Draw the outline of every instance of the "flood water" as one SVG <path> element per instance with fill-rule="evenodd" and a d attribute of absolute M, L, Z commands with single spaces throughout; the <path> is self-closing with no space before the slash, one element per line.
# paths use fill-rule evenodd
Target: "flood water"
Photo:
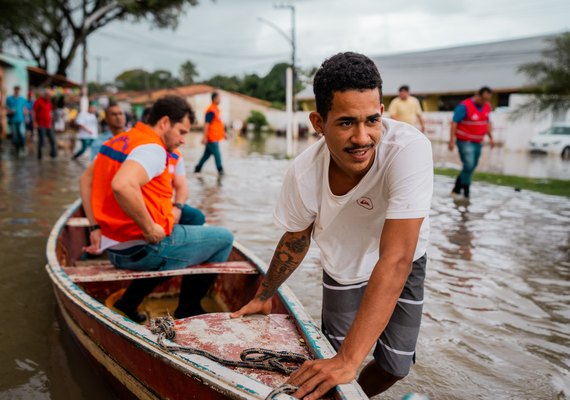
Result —
<path fill-rule="evenodd" d="M 455 203 L 449 196 L 452 179 L 436 176 L 431 222 L 432 228 L 423 322 L 417 352 L 417 363 L 408 377 L 378 399 L 398 399 L 408 392 L 425 393 L 432 399 L 568 399 L 570 393 L 570 199 L 476 183 L 472 187 L 472 204 Z M 8 149 L 2 149 L 0 158 L 0 310 L 2 325 L 0 332 L 0 399 L 111 399 L 115 396 L 85 359 L 58 320 L 54 296 L 44 267 L 46 241 L 51 227 L 66 207 L 78 197 L 78 178 L 88 161 L 72 162 L 65 153 L 57 160 L 14 159 Z M 227 176 L 218 180 L 211 160 L 200 178 L 190 173 L 190 203 L 207 213 L 209 224 L 229 226 L 237 239 L 268 262 L 281 233 L 273 226 L 271 215 L 279 192 L 282 176 L 290 162 L 273 156 L 284 152 L 284 142 L 280 139 L 248 141 L 237 137 L 222 147 Z M 288 282 L 315 320 L 320 320 L 321 272 L 317 249 L 312 248 L 304 263 Z M 183 149 L 189 173 L 200 156 L 199 135 L 193 135 Z"/>

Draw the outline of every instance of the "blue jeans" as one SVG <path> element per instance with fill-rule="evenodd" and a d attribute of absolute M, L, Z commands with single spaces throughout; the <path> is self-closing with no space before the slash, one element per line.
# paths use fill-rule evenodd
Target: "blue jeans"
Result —
<path fill-rule="evenodd" d="M 54 133 L 53 129 L 51 128 L 38 127 L 38 136 L 37 155 L 38 159 L 42 159 L 42 154 L 44 143 L 44 136 L 47 137 L 50 144 L 50 156 L 53 158 L 57 157 L 57 148 L 55 140 Z"/>
<path fill-rule="evenodd" d="M 81 148 L 78 152 L 73 155 L 73 158 L 76 159 L 81 156 L 84 152 L 90 148 L 94 141 L 94 139 L 80 139 L 81 143 Z"/>
<path fill-rule="evenodd" d="M 459 152 L 460 158 L 463 164 L 463 168 L 459 176 L 459 182 L 464 185 L 470 185 L 472 181 L 472 175 L 476 168 L 481 154 L 482 144 L 468 141 L 457 140 L 456 144 Z"/>
<path fill-rule="evenodd" d="M 198 209 L 189 206 L 189 205 L 185 204 L 182 210 L 181 216 L 179 222 L 180 225 L 204 225 L 205 221 L 205 215 Z"/>
<path fill-rule="evenodd" d="M 222 172 L 223 170 L 221 155 L 219 147 L 219 142 L 208 142 L 205 147 L 204 152 L 200 160 L 195 168 L 195 171 L 198 172 L 202 169 L 204 163 L 213 155 L 215 159 L 216 167 L 219 172 Z"/>
<path fill-rule="evenodd" d="M 173 227 L 172 233 L 159 243 L 136 246 L 120 251 L 108 250 L 109 259 L 114 266 L 121 268 L 144 271 L 151 271 L 180 269 L 192 265 L 210 262 L 221 262 L 226 261 L 231 251 L 233 242 L 233 234 L 224 227 L 182 225 L 178 224 Z"/>
<path fill-rule="evenodd" d="M 9 129 L 12 136 L 12 142 L 16 148 L 18 150 L 24 147 L 25 141 L 25 124 L 22 120 L 22 122 L 9 122 Z"/>

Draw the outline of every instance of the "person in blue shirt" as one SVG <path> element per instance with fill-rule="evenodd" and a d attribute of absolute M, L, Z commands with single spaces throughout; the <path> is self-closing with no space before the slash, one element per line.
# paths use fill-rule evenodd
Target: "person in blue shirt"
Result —
<path fill-rule="evenodd" d="M 91 161 L 93 161 L 97 155 L 103 143 L 115 136 L 126 131 L 126 120 L 124 111 L 122 110 L 120 106 L 114 103 L 110 103 L 108 107 L 105 110 L 105 120 L 108 130 L 107 130 L 97 137 L 91 146 Z"/>
<path fill-rule="evenodd" d="M 17 155 L 24 151 L 25 137 L 25 131 L 26 99 L 20 96 L 20 86 L 15 86 L 13 95 L 8 97 L 6 101 L 9 131 L 12 136 L 12 141 L 15 147 Z"/>

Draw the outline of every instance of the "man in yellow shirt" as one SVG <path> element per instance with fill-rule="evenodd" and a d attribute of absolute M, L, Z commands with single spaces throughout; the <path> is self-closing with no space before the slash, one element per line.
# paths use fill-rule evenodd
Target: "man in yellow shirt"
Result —
<path fill-rule="evenodd" d="M 390 115 L 390 118 L 407 123 L 417 128 L 418 121 L 422 132 L 425 132 L 425 125 L 421 113 L 422 109 L 419 101 L 416 97 L 409 95 L 409 86 L 404 85 L 399 88 L 399 96 L 391 101 L 388 111 Z"/>

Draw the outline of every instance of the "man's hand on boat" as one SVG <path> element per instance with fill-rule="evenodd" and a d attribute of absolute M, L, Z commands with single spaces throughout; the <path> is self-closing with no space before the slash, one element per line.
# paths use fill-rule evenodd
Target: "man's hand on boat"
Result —
<path fill-rule="evenodd" d="M 292 374 L 286 383 L 300 387 L 292 396 L 296 398 L 307 400 L 316 400 L 322 398 L 326 393 L 337 385 L 351 382 L 355 377 L 359 366 L 355 366 L 347 360 L 342 359 L 338 353 L 335 357 L 328 359 L 323 359 L 308 361 L 304 362 L 300 368 Z"/>
<path fill-rule="evenodd" d="M 144 237 L 147 242 L 151 244 L 156 244 L 163 240 L 166 236 L 164 230 L 162 226 L 158 224 L 153 222 L 147 229 L 143 230 Z"/>
<path fill-rule="evenodd" d="M 269 314 L 272 309 L 272 302 L 271 298 L 265 301 L 262 300 L 255 296 L 253 299 L 239 310 L 235 312 L 230 315 L 231 318 L 238 318 L 246 315 L 255 314 Z"/>
<path fill-rule="evenodd" d="M 90 232 L 90 244 L 89 246 L 85 246 L 81 249 L 86 253 L 94 255 L 98 255 L 102 253 L 102 251 L 100 247 L 101 237 L 101 231 L 100 229 L 96 229 Z"/>

